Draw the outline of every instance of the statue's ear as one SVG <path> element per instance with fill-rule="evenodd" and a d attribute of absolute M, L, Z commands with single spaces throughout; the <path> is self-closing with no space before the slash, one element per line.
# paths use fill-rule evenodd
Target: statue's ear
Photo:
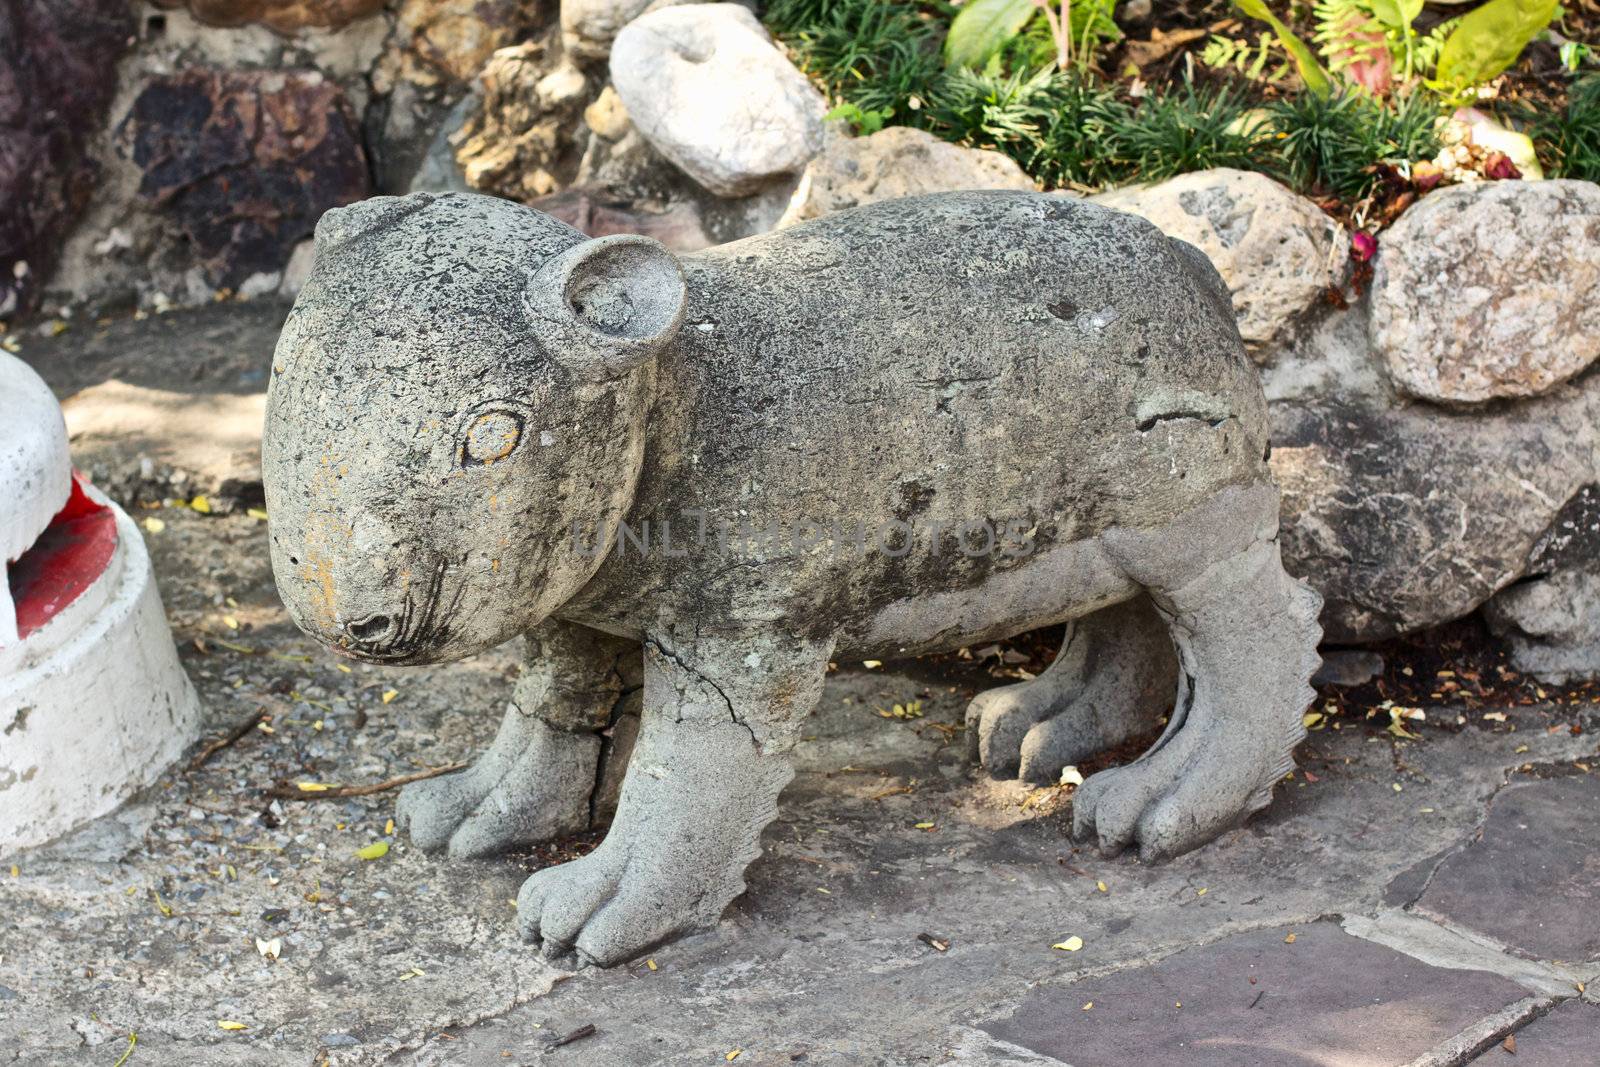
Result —
<path fill-rule="evenodd" d="M 528 292 L 528 313 L 556 359 L 586 380 L 603 380 L 620 376 L 654 357 L 677 333 L 683 317 L 686 291 L 681 269 L 675 257 L 655 239 L 636 235 L 616 235 L 585 241 L 551 258 L 533 275 Z"/>

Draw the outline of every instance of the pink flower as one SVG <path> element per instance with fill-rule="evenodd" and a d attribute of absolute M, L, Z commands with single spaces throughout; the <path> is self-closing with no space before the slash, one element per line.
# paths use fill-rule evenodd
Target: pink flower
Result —
<path fill-rule="evenodd" d="M 1352 238 L 1352 255 L 1359 262 L 1365 263 L 1373 258 L 1377 250 L 1377 240 L 1373 235 L 1364 231 L 1357 231 Z"/>

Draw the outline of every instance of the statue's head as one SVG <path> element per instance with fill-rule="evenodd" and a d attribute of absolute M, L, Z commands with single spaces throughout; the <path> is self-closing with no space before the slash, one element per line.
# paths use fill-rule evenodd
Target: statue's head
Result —
<path fill-rule="evenodd" d="M 439 662 L 485 651 L 538 623 L 581 589 L 601 562 L 572 532 L 616 528 L 633 496 L 643 458 L 644 422 L 656 354 L 676 336 L 686 295 L 678 263 L 666 249 L 646 237 L 620 236 L 592 240 L 553 218 L 511 202 L 479 195 L 415 196 L 373 199 L 325 214 L 317 229 L 315 266 L 283 329 L 273 360 L 263 451 L 272 558 L 278 589 L 295 623 L 321 640 L 360 658 L 391 663 Z"/>

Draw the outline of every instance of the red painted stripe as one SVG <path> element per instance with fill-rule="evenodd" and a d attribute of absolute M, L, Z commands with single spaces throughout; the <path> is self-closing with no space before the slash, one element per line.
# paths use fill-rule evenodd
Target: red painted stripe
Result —
<path fill-rule="evenodd" d="M 35 544 L 9 567 L 10 588 L 16 611 L 19 634 L 22 639 L 39 630 L 86 591 L 106 571 L 117 546 L 116 517 L 111 509 L 95 502 L 84 492 L 82 476 L 75 471 L 69 500 Z"/>

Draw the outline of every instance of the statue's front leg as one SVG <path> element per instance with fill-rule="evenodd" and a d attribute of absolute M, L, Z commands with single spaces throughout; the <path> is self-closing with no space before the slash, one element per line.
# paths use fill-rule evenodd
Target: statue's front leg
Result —
<path fill-rule="evenodd" d="M 593 853 L 572 862 L 537 872 L 524 884 L 517 907 L 525 939 L 540 941 L 547 958 L 575 951 L 581 963 L 616 964 L 676 935 L 715 925 L 727 904 L 744 890 L 743 871 L 759 852 L 759 834 L 777 816 L 777 796 L 794 774 L 789 756 L 801 723 L 820 696 L 831 646 L 791 638 L 695 639 L 678 642 L 666 635 L 646 641 L 643 719 L 610 833 Z"/>
<path fill-rule="evenodd" d="M 637 685 L 639 646 L 574 624 L 551 619 L 527 635 L 528 657 L 499 731 L 489 749 L 466 771 L 413 784 L 403 789 L 396 816 L 420 849 L 445 850 L 454 858 L 478 857 L 589 829 L 603 744 L 601 732 L 611 725 L 631 684 Z"/>

